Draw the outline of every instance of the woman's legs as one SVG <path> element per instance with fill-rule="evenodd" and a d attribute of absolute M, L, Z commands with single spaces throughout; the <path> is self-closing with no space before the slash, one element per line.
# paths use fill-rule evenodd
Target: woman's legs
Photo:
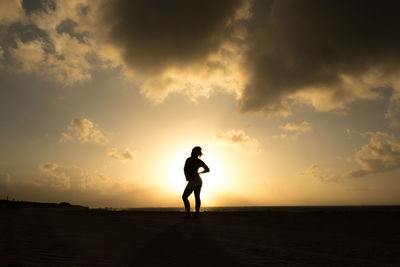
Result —
<path fill-rule="evenodd" d="M 194 189 L 195 201 L 196 216 L 197 215 L 198 215 L 200 209 L 201 203 L 200 195 L 201 189 L 201 187 Z"/>
<path fill-rule="evenodd" d="M 188 198 L 191 194 L 193 191 L 193 189 L 190 185 L 189 187 L 189 183 L 188 183 L 183 193 L 182 198 L 183 201 L 185 206 L 186 214 L 190 214 L 190 203 L 188 199 Z"/>

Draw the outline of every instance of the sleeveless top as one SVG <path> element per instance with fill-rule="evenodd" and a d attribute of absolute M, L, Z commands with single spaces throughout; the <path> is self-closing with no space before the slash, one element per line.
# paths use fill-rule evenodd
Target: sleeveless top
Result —
<path fill-rule="evenodd" d="M 184 173 L 187 181 L 198 178 L 200 179 L 200 175 L 198 173 L 198 169 L 201 167 L 205 166 L 205 163 L 201 160 L 198 158 L 190 157 L 186 160 L 184 168 Z"/>

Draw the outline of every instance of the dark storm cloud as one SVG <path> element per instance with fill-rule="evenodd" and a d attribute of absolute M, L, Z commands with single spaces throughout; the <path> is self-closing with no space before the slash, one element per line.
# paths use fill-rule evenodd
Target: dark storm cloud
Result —
<path fill-rule="evenodd" d="M 243 57 L 239 60 L 247 81 L 242 89 L 238 99 L 242 112 L 262 111 L 268 114 L 290 114 L 290 98 L 310 103 L 320 110 L 330 110 L 344 107 L 346 103 L 362 98 L 375 98 L 377 93 L 370 91 L 371 87 L 393 86 L 396 75 L 400 70 L 400 34 L 400 17 L 396 14 L 400 4 L 396 1 L 363 1 L 359 0 L 345 1 L 292 0 L 274 1 L 252 1 L 251 15 L 239 22 L 246 27 L 242 38 L 235 39 L 238 32 L 237 24 L 232 23 L 244 2 L 240 1 L 186 1 L 182 0 L 166 1 L 133 1 L 121 0 L 106 2 L 103 6 L 103 25 L 109 41 L 121 51 L 126 65 L 136 73 L 150 77 L 155 77 L 170 67 L 184 69 L 194 63 L 204 63 L 209 55 L 219 50 L 224 41 L 238 46 Z"/>
<path fill-rule="evenodd" d="M 288 111 L 287 97 L 304 90 L 312 88 L 328 93 L 332 102 L 346 102 L 352 100 L 354 92 L 346 85 L 342 75 L 356 79 L 360 78 L 372 71 L 378 71 L 381 77 L 389 76 L 400 70 L 400 17 L 398 13 L 400 2 L 396 1 L 366 1 L 360 0 L 352 1 L 330 0 L 326 1 L 314 0 L 284 0 L 273 2 L 272 6 L 262 1 L 255 2 L 252 9 L 253 17 L 249 22 L 248 33 L 249 50 L 247 52 L 244 68 L 248 71 L 249 81 L 240 100 L 241 110 L 245 112 L 262 110 L 268 113 L 283 113 Z"/>
<path fill-rule="evenodd" d="M 70 35 L 71 38 L 75 38 L 81 42 L 85 42 L 85 37 L 89 36 L 88 32 L 80 33 L 82 32 L 77 32 L 76 29 L 78 25 L 76 22 L 70 19 L 64 19 L 56 28 L 56 30 L 58 34 L 66 33 Z"/>
<path fill-rule="evenodd" d="M 42 43 L 43 49 L 46 53 L 54 53 L 54 45 L 50 39 L 49 35 L 44 31 L 39 28 L 34 24 L 13 23 L 12 25 L 8 26 L 0 26 L 0 45 L 4 50 L 4 51 L 8 52 L 9 48 L 17 48 L 18 44 L 17 43 L 17 39 L 24 43 L 28 43 L 34 41 L 39 41 Z"/>
<path fill-rule="evenodd" d="M 107 68 L 123 65 L 140 87 L 141 91 L 154 100 L 161 101 L 171 92 L 181 92 L 193 98 L 222 90 L 236 93 L 241 111 L 285 115 L 290 114 L 291 100 L 311 104 L 318 110 L 345 109 L 347 103 L 360 99 L 375 99 L 379 92 L 370 88 L 393 87 L 394 92 L 386 115 L 392 126 L 398 126 L 400 99 L 400 34 L 400 18 L 397 13 L 400 3 L 395 1 L 328 0 L 324 1 L 312 0 L 249 1 L 243 0 L 193 1 L 181 0 L 142 0 L 90 1 L 89 6 L 76 2 L 72 4 L 46 0 L 42 1 L 22 1 L 22 8 L 18 2 L 0 2 L 4 10 L 15 10 L 4 14 L 0 21 L 0 46 L 1 60 L 13 66 L 15 70 L 50 77 L 67 85 L 91 79 L 91 70 L 97 65 Z"/>
<path fill-rule="evenodd" d="M 27 14 L 31 14 L 32 12 L 45 11 L 48 9 L 53 10 L 57 9 L 56 8 L 55 1 L 49 0 L 23 0 L 22 2 L 22 6 Z"/>
<path fill-rule="evenodd" d="M 194 62 L 203 61 L 208 54 L 218 49 L 222 41 L 226 39 L 229 34 L 229 24 L 241 2 L 237 0 L 199 1 L 176 0 L 168 1 L 159 0 L 139 1 L 120 0 L 107 2 L 104 6 L 105 14 L 104 18 L 105 26 L 110 26 L 109 40 L 122 50 L 126 64 L 137 72 L 148 75 L 154 75 L 169 67 L 184 67 Z"/>

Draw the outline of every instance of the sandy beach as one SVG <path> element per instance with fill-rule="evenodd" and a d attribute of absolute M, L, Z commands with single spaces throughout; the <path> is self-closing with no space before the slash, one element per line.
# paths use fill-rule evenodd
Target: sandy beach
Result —
<path fill-rule="evenodd" d="M 29 208 L 0 209 L 1 238 L 0 245 L 0 266 L 260 266 L 400 266 L 400 212 L 398 207 L 387 208 L 273 208 L 250 212 L 238 211 L 210 211 L 202 213 L 199 219 L 185 218 L 183 212 L 169 211 L 119 211 L 61 208 Z"/>

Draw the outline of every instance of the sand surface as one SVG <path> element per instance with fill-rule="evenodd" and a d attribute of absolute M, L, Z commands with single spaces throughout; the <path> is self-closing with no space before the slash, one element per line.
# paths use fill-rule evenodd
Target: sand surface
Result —
<path fill-rule="evenodd" d="M 197 220 L 193 218 L 186 219 L 181 212 L 116 211 L 42 208 L 0 209 L 0 265 L 25 266 L 223 266 L 400 266 L 400 214 L 398 210 L 334 210 L 324 209 L 304 211 L 285 209 L 254 212 L 206 212 Z"/>

